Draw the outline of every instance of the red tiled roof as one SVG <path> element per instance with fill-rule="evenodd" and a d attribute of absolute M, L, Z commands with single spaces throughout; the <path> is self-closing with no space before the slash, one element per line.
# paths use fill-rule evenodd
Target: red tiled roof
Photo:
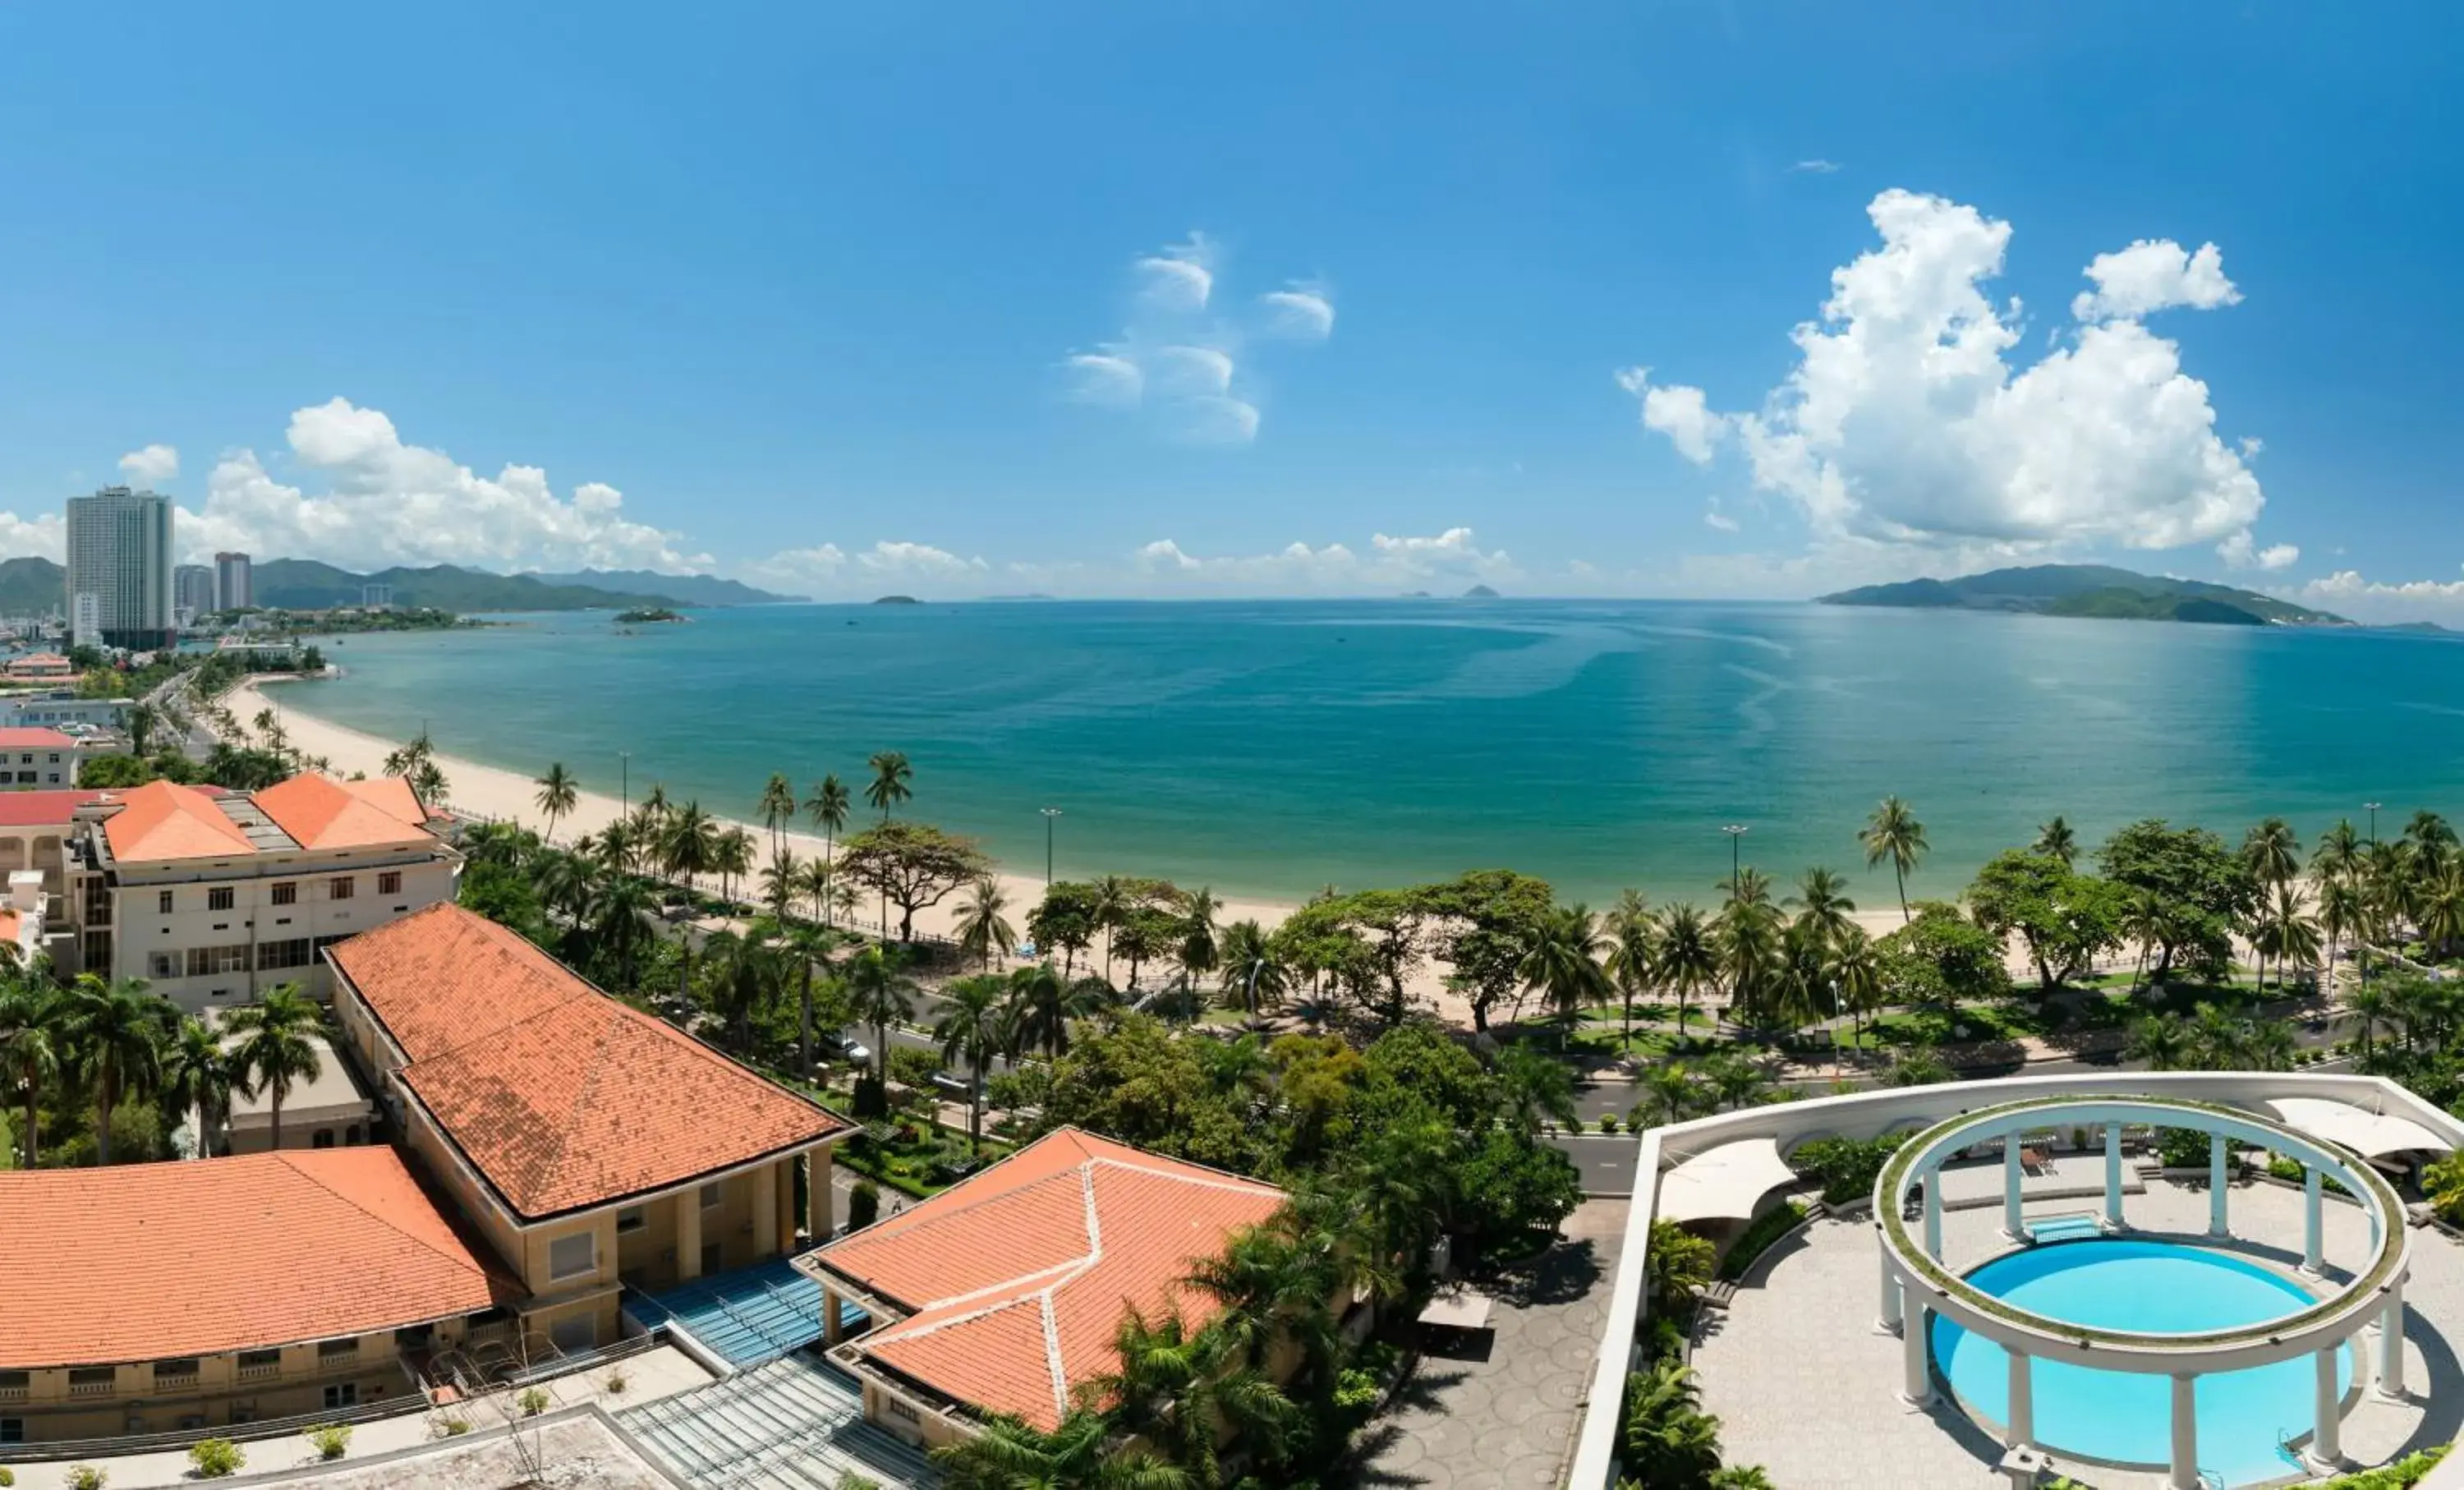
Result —
<path fill-rule="evenodd" d="M 114 858 L 126 863 L 251 855 L 256 850 L 245 832 L 217 806 L 213 798 L 195 788 L 159 779 L 121 793 L 122 807 L 103 822 L 103 832 Z"/>
<path fill-rule="evenodd" d="M 431 816 L 407 780 L 395 777 L 372 777 L 340 782 L 342 789 L 400 822 L 416 827 L 424 825 Z"/>
<path fill-rule="evenodd" d="M 520 1216 L 535 1219 L 669 1187 L 830 1136 L 846 1126 L 821 1108 L 672 1028 L 602 993 L 524 938 L 452 903 L 442 903 L 341 943 L 327 956 L 406 1054 L 402 1079 L 455 1144 Z"/>
<path fill-rule="evenodd" d="M 58 730 L 43 727 L 0 727 L 0 749 L 20 750 L 67 750 L 77 748 L 79 741 Z"/>
<path fill-rule="evenodd" d="M 99 800 L 109 794 L 98 789 L 59 789 L 0 793 L 0 828 L 69 824 L 77 808 Z"/>
<path fill-rule="evenodd" d="M 464 1238 L 391 1149 L 376 1147 L 287 1151 L 205 1160 L 0 1172 L 0 1255 L 9 1259 L 9 1285 L 0 1289 L 0 1369 L 28 1369 L 199 1356 L 374 1332 L 480 1310 L 522 1297 L 519 1286 L 493 1271 L 484 1252 Z"/>
<path fill-rule="evenodd" d="M 418 844 L 429 838 L 416 819 L 407 820 L 374 803 L 351 788 L 319 774 L 300 774 L 253 795 L 253 802 L 266 816 L 305 849 L 334 849 Z"/>
<path fill-rule="evenodd" d="M 1209 1299 L 1178 1284 L 1195 1260 L 1220 1252 L 1234 1233 L 1270 1218 L 1285 1199 L 1273 1187 L 1160 1156 L 1066 1127 L 940 1194 L 808 1256 L 804 1265 L 913 1312 L 857 1343 L 862 1353 L 956 1401 L 991 1413 L 1011 1413 L 1047 1431 L 1057 1426 L 1079 1388 L 1118 1367 L 1111 1342 L 1126 1308 L 1135 1306 L 1152 1321 L 1175 1304 L 1194 1329 L 1218 1312 Z"/>

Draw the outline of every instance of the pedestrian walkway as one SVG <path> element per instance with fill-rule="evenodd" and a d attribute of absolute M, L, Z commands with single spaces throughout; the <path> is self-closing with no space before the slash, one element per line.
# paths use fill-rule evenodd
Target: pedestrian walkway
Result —
<path fill-rule="evenodd" d="M 861 1388 L 852 1379 L 808 1353 L 798 1352 L 696 1391 L 621 1413 L 618 1421 L 657 1458 L 696 1490 L 833 1490 L 845 1474 L 869 1478 L 890 1490 L 937 1490 L 941 1478 L 922 1453 L 862 1420 Z"/>

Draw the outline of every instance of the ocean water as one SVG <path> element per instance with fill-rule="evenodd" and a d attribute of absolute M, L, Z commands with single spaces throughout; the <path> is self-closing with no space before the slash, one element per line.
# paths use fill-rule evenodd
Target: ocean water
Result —
<path fill-rule="evenodd" d="M 1300 897 L 1329 883 L 1356 889 L 1507 866 L 1599 905 L 1624 887 L 1709 903 L 1729 864 L 1723 823 L 1746 823 L 1745 857 L 1787 882 L 1814 863 L 1851 872 L 1861 905 L 1891 904 L 1889 873 L 1866 871 L 1855 834 L 1881 795 L 1908 798 L 1933 845 L 1910 890 L 1951 894 L 1979 863 L 2064 813 L 2086 844 L 2140 816 L 2203 822 L 2234 839 L 2257 817 L 2280 812 L 2307 837 L 2377 799 L 2384 832 L 2421 805 L 2464 816 L 2464 642 L 2432 635 L 2167 624 L 1772 603 L 1397 601 L 1336 603 L 1038 603 L 775 607 L 696 613 L 693 624 L 621 630 L 605 613 L 520 618 L 515 626 L 445 634 L 350 637 L 331 652 L 347 676 L 290 690 L 292 708 L 392 737 L 429 726 L 442 751 L 535 775 L 561 759 L 592 790 L 616 791 L 625 750 L 635 798 L 650 783 L 746 818 L 774 769 L 805 785 L 833 770 L 860 792 L 872 751 L 903 749 L 915 765 L 913 814 L 973 835 L 1022 869 L 1042 866 L 1046 804 L 1064 809 L 1054 841 L 1061 874 L 1150 873 L 1235 894 Z"/>

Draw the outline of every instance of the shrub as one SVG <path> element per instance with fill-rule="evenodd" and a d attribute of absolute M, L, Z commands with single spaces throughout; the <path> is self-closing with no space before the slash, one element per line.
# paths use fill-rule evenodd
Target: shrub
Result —
<path fill-rule="evenodd" d="M 68 1470 L 64 1479 L 65 1490 L 103 1490 L 107 1482 L 107 1475 L 104 1470 L 91 1465 L 77 1464 Z"/>
<path fill-rule="evenodd" d="M 195 1475 L 202 1479 L 227 1478 L 236 1472 L 246 1464 L 245 1455 L 237 1444 L 227 1438 L 209 1438 L 193 1445 L 187 1454 Z"/>
<path fill-rule="evenodd" d="M 12 1471 L 5 1467 L 0 1467 L 0 1490 L 5 1490 L 15 1485 L 15 1478 Z"/>
<path fill-rule="evenodd" d="M 467 1435 L 471 1430 L 471 1424 L 467 1419 L 453 1415 L 446 1415 L 433 1421 L 430 1428 L 430 1436 L 442 1438 Z"/>
<path fill-rule="evenodd" d="M 310 1444 L 317 1450 L 321 1459 L 328 1460 L 340 1459 L 345 1456 L 354 1430 L 348 1425 L 329 1424 L 310 1428 L 305 1435 Z"/>
<path fill-rule="evenodd" d="M 928 1086 L 932 1077 L 942 1068 L 936 1050 L 897 1045 L 889 1052 L 888 1066 L 890 1079 L 902 1085 L 919 1088 Z"/>
<path fill-rule="evenodd" d="M 1804 1219 L 1807 1208 L 1791 1199 L 1753 1221 L 1731 1247 L 1720 1265 L 1718 1275 L 1724 1281 L 1733 1281 L 1741 1277 L 1759 1256 Z"/>
<path fill-rule="evenodd" d="M 882 1483 L 878 1480 L 850 1470 L 842 1472 L 833 1484 L 833 1490 L 883 1490 Z"/>
<path fill-rule="evenodd" d="M 859 1181 L 850 1188 L 848 1202 L 848 1231 L 857 1231 L 872 1224 L 878 1217 L 880 1211 L 880 1192 L 878 1187 L 869 1179 Z"/>
<path fill-rule="evenodd" d="M 1798 1148 L 1789 1157 L 1793 1167 L 1823 1182 L 1822 1197 L 1828 1204 L 1840 1205 L 1868 1197 L 1887 1159 L 1904 1143 L 1906 1135 L 1889 1135 L 1869 1139 L 1829 1138 L 1815 1140 Z"/>
<path fill-rule="evenodd" d="M 2162 1166 L 2171 1169 L 2193 1169 L 2207 1167 L 2211 1159 L 2211 1135 L 2196 1129 L 2176 1128 L 2163 1128 L 2158 1130 L 2156 1147 Z"/>
<path fill-rule="evenodd" d="M 604 1382 L 605 1390 L 611 1394 L 621 1394 L 626 1391 L 629 1380 L 620 1366 L 608 1371 Z"/>
<path fill-rule="evenodd" d="M 1614 1113 L 1603 1115 L 1599 1122 L 1599 1130 L 1604 1133 L 1613 1134 L 1618 1132 L 1620 1125 L 1617 1117 Z"/>
<path fill-rule="evenodd" d="M 516 1400 L 521 1414 L 526 1417 L 537 1416 L 545 1412 L 552 1400 L 544 1388 L 531 1387 L 521 1391 Z"/>

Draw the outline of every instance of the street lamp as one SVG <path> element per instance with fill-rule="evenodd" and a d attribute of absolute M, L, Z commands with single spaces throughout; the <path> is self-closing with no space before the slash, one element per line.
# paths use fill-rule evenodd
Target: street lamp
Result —
<path fill-rule="evenodd" d="M 2369 816 L 2368 842 L 2374 859 L 2378 842 L 2376 817 L 2382 804 L 2376 800 L 2370 800 L 2364 804 Z M 2366 944 L 2357 935 L 2356 940 L 2361 949 L 2358 954 L 2363 983 L 2367 986 L 2371 975 L 2371 966 L 2367 953 Z"/>
<path fill-rule="evenodd" d="M 1055 820 L 1064 815 L 1063 809 L 1048 806 L 1039 809 L 1046 823 L 1047 833 L 1047 851 L 1046 885 L 1048 889 L 1053 882 L 1053 832 Z"/>
<path fill-rule="evenodd" d="M 2382 804 L 2378 801 L 2372 800 L 2364 804 L 2369 815 L 2368 836 L 2370 846 L 2375 850 L 2377 844 L 2376 816 Z"/>
<path fill-rule="evenodd" d="M 629 815 L 629 751 L 620 751 L 620 821 L 625 817 Z"/>
<path fill-rule="evenodd" d="M 1723 826 L 1720 830 L 1730 838 L 1732 851 L 1732 870 L 1728 886 L 1730 895 L 1732 899 L 1737 896 L 1741 872 L 1741 840 L 1749 830 L 1749 824 L 1731 823 Z"/>

